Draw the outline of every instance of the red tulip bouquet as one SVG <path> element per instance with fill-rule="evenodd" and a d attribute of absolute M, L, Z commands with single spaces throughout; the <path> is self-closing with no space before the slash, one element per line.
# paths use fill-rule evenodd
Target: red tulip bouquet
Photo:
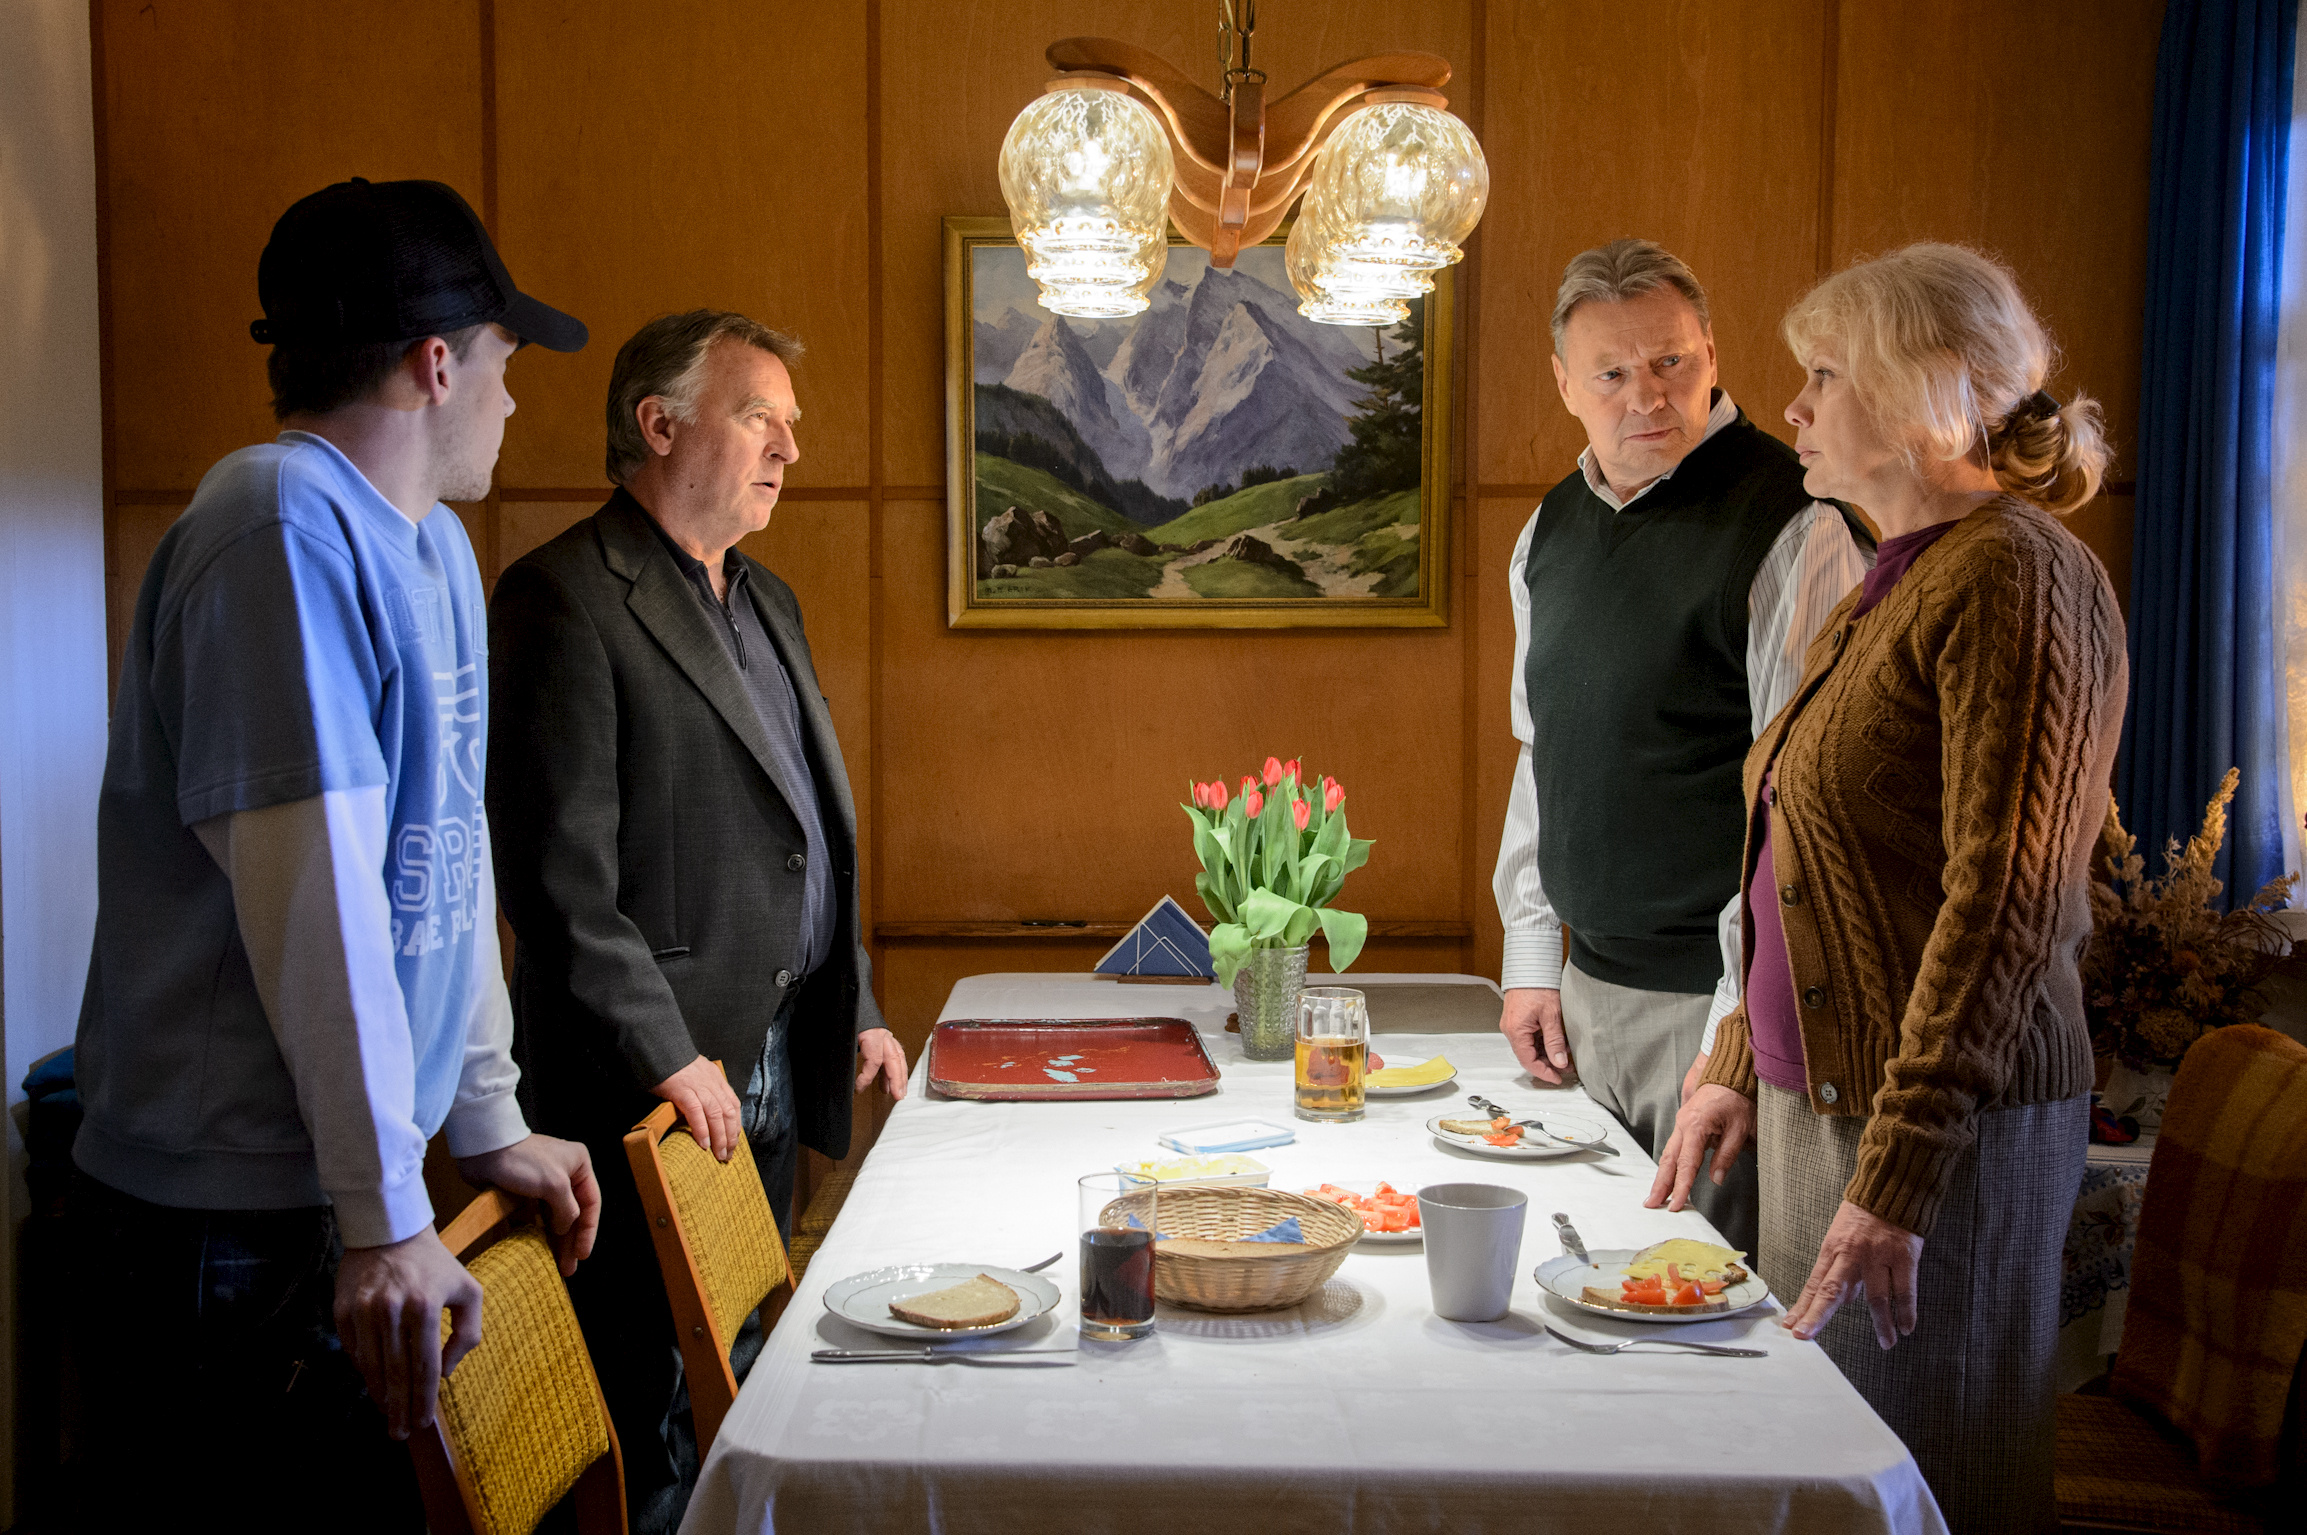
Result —
<path fill-rule="evenodd" d="M 1367 936 L 1367 918 L 1330 907 L 1347 874 L 1367 862 L 1372 841 L 1351 838 L 1343 808 L 1345 790 L 1327 775 L 1316 784 L 1303 781 L 1299 762 L 1268 758 L 1261 778 L 1244 775 L 1237 797 L 1220 780 L 1192 785 L 1193 805 L 1181 805 L 1193 822 L 1194 845 L 1203 867 L 1194 884 L 1217 924 L 1209 938 L 1217 982 L 1229 985 L 1253 948 L 1293 948 L 1308 943 L 1318 927 L 1327 940 L 1332 970 L 1343 973 L 1360 953 Z"/>

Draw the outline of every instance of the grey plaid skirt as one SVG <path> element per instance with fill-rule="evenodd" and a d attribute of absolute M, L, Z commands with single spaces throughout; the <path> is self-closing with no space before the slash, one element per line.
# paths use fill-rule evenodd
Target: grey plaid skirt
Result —
<path fill-rule="evenodd" d="M 1917 1329 L 1888 1352 L 1879 1349 L 1864 1296 L 1846 1301 L 1817 1341 L 1912 1452 L 1954 1533 L 2054 1531 L 2054 1355 L 2063 1247 L 2086 1155 L 2088 1097 L 1983 1113 L 1975 1145 L 1953 1165 L 1950 1187 L 1919 1263 Z M 1820 1116 L 1800 1094 L 1758 1085 L 1759 1271 L 1790 1309 L 1807 1281 L 1855 1166 L 1864 1118 Z"/>

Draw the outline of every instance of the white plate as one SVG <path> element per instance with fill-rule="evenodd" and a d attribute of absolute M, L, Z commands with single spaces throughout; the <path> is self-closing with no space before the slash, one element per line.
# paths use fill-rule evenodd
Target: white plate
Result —
<path fill-rule="evenodd" d="M 1051 1311 L 1060 1300 L 1058 1285 L 1042 1276 L 995 1266 L 960 1263 L 898 1265 L 850 1276 L 829 1286 L 824 1295 L 826 1309 L 846 1322 L 884 1335 L 922 1340 L 994 1334 L 1020 1327 Z M 982 1327 L 939 1329 L 902 1321 L 888 1310 L 889 1303 L 962 1283 L 983 1273 L 1017 1291 L 1021 1302 L 1018 1313 L 1003 1321 Z"/>
<path fill-rule="evenodd" d="M 1533 1274 L 1541 1288 L 1577 1310 L 1622 1321 L 1674 1325 L 1720 1320 L 1749 1310 L 1769 1299 L 1769 1288 L 1750 1268 L 1747 1279 L 1726 1287 L 1722 1295 L 1730 1302 L 1729 1309 L 1679 1315 L 1628 1311 L 1592 1304 L 1583 1299 L 1581 1292 L 1588 1285 L 1607 1288 L 1620 1280 L 1625 1265 L 1634 1259 L 1635 1250 L 1605 1249 L 1589 1251 L 1590 1264 L 1566 1254 L 1540 1264 Z"/>
<path fill-rule="evenodd" d="M 1547 1108 L 1528 1116 L 1544 1120 L 1550 1130 L 1566 1132 L 1565 1136 L 1550 1137 L 1534 1130 L 1526 1130 L 1522 1143 L 1511 1148 L 1488 1145 L 1480 1136 L 1462 1135 L 1440 1128 L 1444 1118 L 1473 1118 L 1475 1114 L 1461 1110 L 1428 1119 L 1426 1128 L 1438 1142 L 1479 1155 L 1506 1160 L 1548 1159 L 1588 1151 L 1607 1142 L 1608 1134 L 1602 1125 L 1582 1115 Z"/>
<path fill-rule="evenodd" d="M 1421 1085 L 1397 1086 L 1380 1086 L 1365 1080 L 1365 1096 L 1372 1098 L 1396 1098 L 1420 1095 L 1448 1086 L 1458 1079 L 1454 1068 L 1451 1075 L 1438 1081 Z M 1388 1070 L 1397 1067 L 1412 1068 L 1425 1064 L 1429 1058 L 1404 1059 L 1398 1060 L 1387 1056 Z"/>
<path fill-rule="evenodd" d="M 1400 1232 L 1372 1232 L 1367 1230 L 1357 1240 L 1362 1243 L 1391 1246 L 1405 1245 L 1421 1241 L 1423 1236 L 1422 1228 Z M 1364 1198 L 1375 1194 L 1376 1183 L 1337 1184 Z M 1290 1190 L 1311 1198 L 1324 1197 L 1301 1189 Z"/>

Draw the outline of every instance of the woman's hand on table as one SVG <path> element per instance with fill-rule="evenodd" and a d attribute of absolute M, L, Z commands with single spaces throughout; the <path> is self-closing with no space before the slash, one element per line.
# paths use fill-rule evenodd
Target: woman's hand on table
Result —
<path fill-rule="evenodd" d="M 1717 1185 L 1723 1184 L 1729 1170 L 1753 1136 L 1756 1115 L 1753 1099 L 1719 1084 L 1701 1084 L 1681 1105 L 1645 1206 L 1680 1211 L 1688 1205 L 1689 1194 L 1710 1146 L 1715 1149 L 1710 1178 Z"/>
<path fill-rule="evenodd" d="M 1802 1340 L 1815 1337 L 1859 1285 L 1864 1287 L 1879 1346 L 1887 1351 L 1916 1327 L 1919 1262 L 1924 1240 L 1845 1199 L 1830 1226 L 1807 1284 L 1782 1325 Z"/>
<path fill-rule="evenodd" d="M 885 1089 L 893 1100 L 902 1100 L 907 1094 L 908 1067 L 902 1046 L 887 1027 L 865 1030 L 858 1035 L 859 1074 L 854 1085 L 857 1091 L 865 1091 L 877 1075 L 882 1077 Z"/>

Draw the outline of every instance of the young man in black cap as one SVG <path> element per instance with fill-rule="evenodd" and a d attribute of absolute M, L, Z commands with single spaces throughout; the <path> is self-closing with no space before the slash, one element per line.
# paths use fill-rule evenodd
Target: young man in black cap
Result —
<path fill-rule="evenodd" d="M 276 225 L 257 274 L 274 409 L 286 431 L 219 462 L 155 553 L 141 590 L 120 679 L 100 804 L 98 921 L 76 1052 L 83 1109 L 71 1210 L 79 1274 L 73 1344 L 84 1407 L 71 1447 L 82 1528 L 138 1527 L 194 1509 L 229 1514 L 245 1528 L 422 1528 L 403 1438 L 433 1420 L 439 1378 L 480 1339 L 480 1290 L 437 1239 L 421 1171 L 428 1139 L 442 1128 L 466 1178 L 546 1201 L 567 1273 L 590 1249 L 600 1201 L 584 1147 L 530 1133 L 517 1106 L 484 808 L 486 618 L 476 559 L 448 500 L 485 495 L 510 411 L 504 366 L 525 341 L 572 352 L 587 339 L 581 323 L 518 292 L 473 211 L 446 185 L 353 181 L 303 198 Z"/>

